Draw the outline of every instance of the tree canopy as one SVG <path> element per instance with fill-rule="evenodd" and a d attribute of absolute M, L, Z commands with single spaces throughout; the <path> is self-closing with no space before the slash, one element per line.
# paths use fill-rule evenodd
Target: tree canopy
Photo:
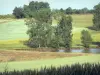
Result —
<path fill-rule="evenodd" d="M 56 30 L 56 34 L 58 41 L 57 42 L 59 45 L 60 47 L 60 45 L 67 48 L 69 50 L 70 50 L 72 42 L 72 17 L 70 16 L 65 17 L 67 16 L 65 15 L 63 15 L 60 21 L 59 22 L 59 23 Z"/>
<path fill-rule="evenodd" d="M 34 17 L 38 11 L 39 13 L 40 9 L 42 12 L 42 9 L 50 9 L 49 4 L 46 2 L 40 2 L 36 1 L 32 1 L 28 4 L 30 5 L 24 5 L 24 12 L 26 17 Z"/>
<path fill-rule="evenodd" d="M 24 12 L 23 8 L 19 7 L 15 7 L 13 11 L 13 15 L 17 18 L 19 19 L 20 18 L 24 18 L 25 16 L 24 17 Z"/>
<path fill-rule="evenodd" d="M 27 34 L 29 35 L 29 39 L 27 43 L 30 47 L 45 47 L 49 46 L 47 45 L 51 43 L 50 42 L 52 33 L 52 26 L 51 28 L 52 23 L 51 10 L 49 7 L 49 4 L 47 3 L 39 2 L 35 1 L 37 2 L 31 1 L 33 2 L 30 2 L 29 6 L 30 10 L 29 11 L 33 14 L 28 14 L 31 16 L 29 20 L 29 17 L 26 21 L 26 25 L 28 25 L 28 30 Z"/>
<path fill-rule="evenodd" d="M 90 34 L 87 30 L 83 30 L 81 33 L 82 37 L 81 35 L 81 41 L 83 45 L 83 47 L 88 48 L 89 48 L 91 43 L 92 43 L 92 38 Z"/>
<path fill-rule="evenodd" d="M 94 13 L 93 22 L 94 26 L 93 24 L 94 29 L 99 30 L 100 30 L 100 2 L 98 5 L 94 6 Z"/>

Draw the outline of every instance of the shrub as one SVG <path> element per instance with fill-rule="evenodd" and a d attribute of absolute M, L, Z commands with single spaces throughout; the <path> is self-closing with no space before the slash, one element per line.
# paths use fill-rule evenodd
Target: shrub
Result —
<path fill-rule="evenodd" d="M 32 70 L 17 71 L 8 72 L 4 72 L 2 73 L 1 71 L 0 75 L 100 75 L 100 64 L 98 63 L 99 64 L 94 64 L 87 63 L 83 64 L 79 65 L 81 64 L 75 64 L 70 66 L 66 65 L 67 66 L 63 66 L 57 67 L 59 68 L 53 67 L 51 66 L 50 68 L 46 68 L 46 67 L 39 69 L 41 70 L 36 70 L 36 69 L 32 71 Z"/>

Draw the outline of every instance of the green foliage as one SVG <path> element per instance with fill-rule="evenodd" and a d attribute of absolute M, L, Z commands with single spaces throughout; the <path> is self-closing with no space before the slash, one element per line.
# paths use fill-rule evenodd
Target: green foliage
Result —
<path fill-rule="evenodd" d="M 57 20 L 59 22 L 61 20 L 62 16 L 64 13 L 65 12 L 62 12 L 56 9 L 53 9 L 52 11 L 52 15 L 53 19 Z"/>
<path fill-rule="evenodd" d="M 88 13 L 89 13 L 89 12 L 88 8 L 83 8 L 82 10 L 81 8 L 81 13 L 85 14 Z"/>
<path fill-rule="evenodd" d="M 36 13 L 35 12 L 33 17 L 37 20 L 42 23 L 45 22 L 46 23 L 50 23 L 50 25 L 52 21 L 51 14 L 51 10 L 50 9 L 46 9 L 45 8 L 38 10 Z"/>
<path fill-rule="evenodd" d="M 67 16 L 67 18 L 65 14 L 61 14 L 60 17 L 60 19 L 59 19 L 57 27 L 55 27 L 54 35 L 51 43 L 51 46 L 56 48 L 63 47 L 67 47 L 65 48 L 70 49 L 72 44 L 72 17 L 71 16 Z"/>
<path fill-rule="evenodd" d="M 66 14 L 72 14 L 73 12 L 72 8 L 70 7 L 68 7 L 65 11 Z"/>
<path fill-rule="evenodd" d="M 64 9 L 62 7 L 60 10 L 61 13 L 65 13 Z"/>
<path fill-rule="evenodd" d="M 35 14 L 41 11 L 47 11 L 45 10 L 40 10 L 43 9 L 49 9 L 50 8 L 48 3 L 46 2 L 40 2 L 36 1 L 32 1 L 28 4 L 30 5 L 24 5 L 24 11 L 25 17 L 34 17 L 38 14 Z"/>
<path fill-rule="evenodd" d="M 32 10 L 33 8 L 30 10 L 34 11 L 34 15 L 31 16 L 34 17 L 29 19 L 29 17 L 26 21 L 26 25 L 28 25 L 28 32 L 27 32 L 29 36 L 29 42 L 33 42 L 31 43 L 28 44 L 31 45 L 33 44 L 34 46 L 36 43 L 36 47 L 47 47 L 47 46 L 50 42 L 51 41 L 52 29 L 51 25 L 52 25 L 51 11 L 49 7 L 48 3 L 44 3 L 40 2 L 39 4 L 39 2 L 35 2 L 35 3 L 40 5 L 45 4 L 41 9 L 41 7 L 37 5 L 33 5 L 34 3 L 34 1 L 30 3 L 29 6 L 32 7 L 36 6 L 37 8 L 36 10 L 34 7 L 34 10 Z"/>
<path fill-rule="evenodd" d="M 62 8 L 58 10 L 59 9 L 53 9 L 60 13 L 69 14 L 87 14 L 91 13 L 89 14 L 93 13 L 93 9 L 89 10 L 88 8 L 77 9 L 73 9 L 70 7 L 68 7 L 68 8 L 64 10 L 63 8 L 62 10 Z"/>
<path fill-rule="evenodd" d="M 81 41 L 83 45 L 85 48 L 89 48 L 91 43 L 92 43 L 92 39 L 90 33 L 86 30 L 84 30 L 80 33 L 82 34 L 81 40 L 83 41 Z"/>
<path fill-rule="evenodd" d="M 24 5 L 23 10 L 24 8 L 24 14 L 26 18 L 32 17 L 31 16 L 31 11 L 28 5 Z"/>
<path fill-rule="evenodd" d="M 13 11 L 13 15 L 17 18 L 19 19 L 20 18 L 24 18 L 24 12 L 23 8 L 19 7 L 15 7 Z"/>
<path fill-rule="evenodd" d="M 57 31 L 57 36 L 60 36 L 62 39 L 66 48 L 70 49 L 72 41 L 72 17 L 70 16 L 65 17 L 67 16 L 63 16 L 60 22 L 59 23 L 58 27 L 56 28 L 58 28 Z M 60 41 L 60 40 L 59 39 L 59 41 Z"/>
<path fill-rule="evenodd" d="M 29 3 L 29 7 L 31 11 L 36 11 L 41 9 L 42 8 L 49 8 L 49 4 L 46 2 L 40 2 L 36 1 L 32 1 Z"/>
<path fill-rule="evenodd" d="M 99 30 L 100 30 L 100 2 L 98 5 L 94 6 L 94 13 L 93 22 L 94 26 L 93 24 L 94 29 Z"/>
<path fill-rule="evenodd" d="M 70 66 L 67 65 L 58 67 L 57 68 L 52 66 L 50 68 L 46 67 L 42 68 L 39 70 L 33 69 L 35 70 L 28 70 L 20 71 L 16 71 L 8 72 L 6 71 L 2 73 L 1 71 L 0 74 L 1 75 L 100 75 L 100 64 L 99 63 L 97 64 L 83 63 L 85 64 L 74 64 Z"/>

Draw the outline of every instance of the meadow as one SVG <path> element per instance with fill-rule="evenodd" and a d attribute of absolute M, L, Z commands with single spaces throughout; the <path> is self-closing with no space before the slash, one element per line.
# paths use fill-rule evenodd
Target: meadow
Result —
<path fill-rule="evenodd" d="M 28 28 L 27 27 L 25 24 L 24 19 L 18 19 L 20 20 L 14 19 L 0 19 L 0 49 L 11 49 L 24 48 L 28 48 L 27 46 L 23 45 L 23 41 L 27 40 L 28 39 L 28 35 L 26 33 Z M 99 42 L 100 40 L 99 35 L 100 37 L 100 31 L 97 31 L 89 29 L 87 28 L 93 26 L 92 20 L 93 16 L 92 14 L 84 14 L 78 15 L 80 14 L 76 15 L 78 14 L 74 14 L 72 15 L 73 21 L 73 31 L 72 29 L 73 37 L 73 41 L 72 45 L 73 47 L 77 47 L 77 45 L 80 45 L 79 47 L 81 47 L 81 39 L 80 40 L 81 34 L 81 32 L 84 28 L 84 30 L 88 30 L 91 34 L 92 36 L 93 42 Z M 55 20 L 54 19 L 52 24 L 55 25 L 57 24 L 57 21 Z M 91 47 L 96 47 L 95 45 L 91 45 Z"/>

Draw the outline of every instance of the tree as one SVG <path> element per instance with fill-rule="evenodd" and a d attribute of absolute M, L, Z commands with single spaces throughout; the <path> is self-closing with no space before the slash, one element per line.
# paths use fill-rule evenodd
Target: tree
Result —
<path fill-rule="evenodd" d="M 84 48 L 89 48 L 91 43 L 92 43 L 92 38 L 90 34 L 87 30 L 83 30 L 81 33 L 82 37 L 81 35 L 81 41 L 83 45 Z"/>
<path fill-rule="evenodd" d="M 72 42 L 72 17 L 70 16 L 65 17 L 67 16 L 65 15 L 63 15 L 63 16 L 60 22 L 59 21 L 58 30 L 58 35 L 61 36 L 64 43 L 64 46 L 69 50 L 70 50 Z"/>
<path fill-rule="evenodd" d="M 24 5 L 24 11 L 25 17 L 34 17 L 36 14 L 35 13 L 42 9 L 50 9 L 49 4 L 46 2 L 40 2 L 36 1 L 32 1 L 28 4 L 30 5 Z"/>
<path fill-rule="evenodd" d="M 62 16 L 64 13 L 59 10 L 55 9 L 52 10 L 52 15 L 53 19 L 54 19 L 58 22 L 61 20 Z"/>
<path fill-rule="evenodd" d="M 93 25 L 94 29 L 99 30 L 100 30 L 100 2 L 98 5 L 94 6 L 94 14 L 93 21 Z"/>
<path fill-rule="evenodd" d="M 30 47 L 47 47 L 48 45 L 49 44 L 50 44 L 52 32 L 52 26 L 51 28 L 52 23 L 51 10 L 48 8 L 42 8 L 34 12 L 33 18 L 31 18 L 27 20 L 26 21 L 26 25 L 28 25 L 28 32 L 27 32 L 29 36 L 29 41 L 27 41 L 31 43 L 27 44 L 32 46 Z"/>
<path fill-rule="evenodd" d="M 68 7 L 65 12 L 67 13 L 65 14 L 72 14 L 73 12 L 72 8 L 70 7 Z"/>
<path fill-rule="evenodd" d="M 31 12 L 31 11 L 28 5 L 24 5 L 23 10 L 24 8 L 24 14 L 26 18 L 32 17 Z"/>
<path fill-rule="evenodd" d="M 89 9 L 88 11 L 88 8 L 85 8 L 81 9 L 81 12 L 84 14 L 88 13 Z"/>
<path fill-rule="evenodd" d="M 65 13 L 64 9 L 62 7 L 60 10 L 61 13 Z"/>
<path fill-rule="evenodd" d="M 24 18 L 25 16 L 24 17 L 24 12 L 23 8 L 19 7 L 15 7 L 14 11 L 13 9 L 13 14 L 15 17 L 19 19 L 20 18 Z"/>
<path fill-rule="evenodd" d="M 33 17 L 37 20 L 42 23 L 43 22 L 47 22 L 45 23 L 51 22 L 49 23 L 53 22 L 50 20 L 52 20 L 51 15 L 51 10 L 49 9 L 43 8 L 41 9 L 36 12 L 35 12 Z"/>

